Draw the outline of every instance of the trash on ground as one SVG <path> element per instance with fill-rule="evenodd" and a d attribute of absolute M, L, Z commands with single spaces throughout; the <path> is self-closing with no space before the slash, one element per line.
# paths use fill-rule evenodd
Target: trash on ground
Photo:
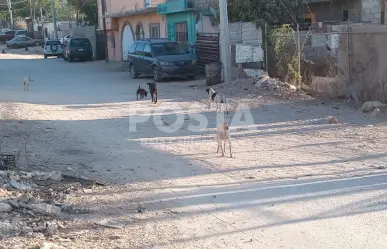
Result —
<path fill-rule="evenodd" d="M 126 224 L 114 221 L 110 221 L 106 219 L 98 222 L 95 223 L 98 225 L 106 227 L 118 229 L 122 229 Z"/>

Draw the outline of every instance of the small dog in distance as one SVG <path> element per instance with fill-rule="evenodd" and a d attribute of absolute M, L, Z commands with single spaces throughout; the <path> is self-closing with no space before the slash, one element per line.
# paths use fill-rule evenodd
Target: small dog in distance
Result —
<path fill-rule="evenodd" d="M 230 131 L 228 123 L 224 122 L 219 125 L 218 125 L 216 133 L 216 140 L 218 144 L 217 151 L 218 154 L 220 148 L 222 152 L 222 156 L 224 156 L 226 148 L 226 142 L 228 142 L 230 154 L 231 159 L 232 157 L 231 145 L 230 136 Z M 222 147 L 222 143 L 223 141 L 223 145 Z"/>
<path fill-rule="evenodd" d="M 156 83 L 147 83 L 149 87 L 149 91 L 151 95 L 152 101 L 152 102 L 156 104 L 158 100 L 158 87 Z"/>
<path fill-rule="evenodd" d="M 137 101 L 140 94 L 140 99 L 144 99 L 142 98 L 147 97 L 147 92 L 146 90 L 141 88 L 139 84 L 139 88 L 138 88 L 136 93 L 137 95 Z"/>
<path fill-rule="evenodd" d="M 24 77 L 23 80 L 24 90 L 27 91 L 29 90 L 29 84 L 30 82 L 34 82 L 34 80 L 30 77 L 32 76 L 27 76 L 29 77 Z"/>
<path fill-rule="evenodd" d="M 226 105 L 226 100 L 225 96 L 221 93 L 217 92 L 212 88 L 207 88 L 206 91 L 209 97 L 208 98 L 208 109 L 210 109 L 212 101 L 213 102 L 217 103 L 216 104 L 217 109 L 216 110 L 220 112 L 221 110 L 221 104 L 224 104 L 226 109 L 227 114 L 228 114 L 227 103 Z"/>

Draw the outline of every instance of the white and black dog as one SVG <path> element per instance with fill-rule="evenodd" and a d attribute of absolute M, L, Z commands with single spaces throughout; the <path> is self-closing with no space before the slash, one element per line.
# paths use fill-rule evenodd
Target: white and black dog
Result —
<path fill-rule="evenodd" d="M 207 88 L 206 91 L 209 97 L 208 98 L 208 109 L 210 109 L 212 101 L 213 102 L 217 103 L 216 104 L 217 109 L 216 110 L 220 112 L 221 110 L 221 104 L 224 104 L 227 113 L 228 115 L 227 103 L 226 105 L 226 100 L 225 96 L 221 93 L 217 92 L 212 88 Z"/>
<path fill-rule="evenodd" d="M 24 77 L 23 80 L 24 90 L 27 91 L 29 90 L 29 84 L 30 82 L 34 82 L 34 80 L 30 77 L 32 76 L 27 76 L 29 77 Z"/>

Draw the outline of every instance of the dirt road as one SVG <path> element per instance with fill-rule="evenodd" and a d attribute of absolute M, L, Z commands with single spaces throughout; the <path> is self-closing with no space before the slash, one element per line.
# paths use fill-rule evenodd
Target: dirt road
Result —
<path fill-rule="evenodd" d="M 205 87 L 188 87 L 202 82 L 160 82 L 160 102 L 154 106 L 148 98 L 137 102 L 135 92 L 139 84 L 145 86 L 149 79 L 130 80 L 128 73 L 115 72 L 101 62 L 69 63 L 59 59 L 44 59 L 37 55 L 7 55 L 0 56 L 0 74 L 1 152 L 17 153 L 25 150 L 27 156 L 20 159 L 19 167 L 23 169 L 58 170 L 88 177 L 109 183 L 108 187 L 95 188 L 91 193 L 76 194 L 70 201 L 75 205 L 87 208 L 91 212 L 74 216 L 60 232 L 81 232 L 75 240 L 53 240 L 65 248 L 298 248 L 387 248 L 386 137 L 385 116 L 374 119 L 341 102 L 325 100 L 305 99 L 301 101 L 283 100 L 262 94 L 243 95 L 232 102 L 250 104 L 254 125 L 247 127 L 233 120 L 232 135 L 234 158 L 222 157 L 217 153 L 214 138 L 216 115 L 215 109 L 205 110 Z M 45 238 L 12 237 L 0 242 L 6 248 L 33 248 L 44 242 Z M 129 132 L 129 118 L 139 111 L 145 112 L 164 113 L 160 124 L 155 123 L 152 118 L 138 125 L 136 132 Z M 189 131 L 188 126 L 197 124 L 191 113 L 202 113 L 207 119 L 209 124 L 198 132 Z M 184 113 L 184 125 L 171 133 L 160 130 L 161 126 L 175 123 L 177 111 Z M 109 229 L 94 223 L 105 219 L 125 224 L 122 229 Z M 23 91 L 21 79 L 29 74 L 34 80 L 28 92 Z M 329 116 L 336 116 L 342 123 L 330 125 L 326 121 Z"/>

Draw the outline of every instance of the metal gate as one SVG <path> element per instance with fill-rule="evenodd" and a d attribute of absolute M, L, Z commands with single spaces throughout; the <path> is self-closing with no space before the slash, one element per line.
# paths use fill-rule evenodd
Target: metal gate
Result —
<path fill-rule="evenodd" d="M 195 48 L 196 52 L 197 58 L 198 73 L 203 75 L 205 72 L 205 64 L 211 63 L 214 62 L 219 62 L 220 60 L 219 45 L 219 33 L 197 33 L 197 39 Z"/>
<path fill-rule="evenodd" d="M 104 60 L 105 58 L 105 36 L 103 32 L 99 31 L 97 31 L 96 34 L 96 54 L 95 56 L 96 60 Z"/>

